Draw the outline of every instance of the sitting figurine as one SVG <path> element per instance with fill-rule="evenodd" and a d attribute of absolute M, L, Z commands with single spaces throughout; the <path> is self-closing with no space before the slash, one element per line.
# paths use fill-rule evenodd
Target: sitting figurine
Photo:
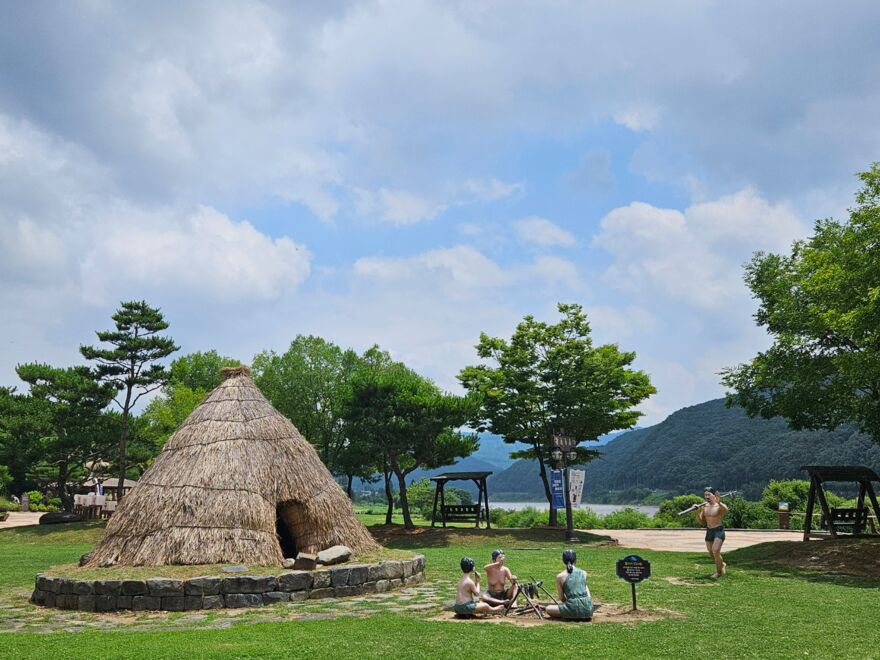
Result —
<path fill-rule="evenodd" d="M 574 549 L 567 549 L 563 552 L 562 559 L 567 568 L 558 574 L 556 580 L 560 603 L 556 605 L 546 605 L 546 612 L 550 617 L 572 620 L 591 621 L 593 613 L 593 605 L 591 595 L 586 581 L 588 576 L 585 571 L 574 566 L 577 558 Z"/>
<path fill-rule="evenodd" d="M 473 600 L 480 597 L 480 574 L 474 570 L 474 560 L 468 557 L 463 557 L 460 563 L 461 569 L 464 574 L 457 586 L 456 600 L 453 609 L 458 618 L 471 618 L 476 614 L 500 614 L 504 612 L 504 605 L 493 606 L 486 602 Z"/>
<path fill-rule="evenodd" d="M 497 549 L 492 552 L 492 562 L 484 567 L 488 580 L 488 586 L 487 593 L 483 593 L 482 600 L 492 605 L 507 605 L 517 597 L 517 577 L 504 565 L 505 557 L 503 550 Z M 508 579 L 511 583 L 510 587 L 505 587 Z"/>

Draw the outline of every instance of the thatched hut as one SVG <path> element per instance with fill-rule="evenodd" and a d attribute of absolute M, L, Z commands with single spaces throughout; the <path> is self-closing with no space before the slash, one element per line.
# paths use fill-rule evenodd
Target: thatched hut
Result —
<path fill-rule="evenodd" d="M 168 441 L 162 451 L 109 521 L 104 537 L 88 559 L 87 566 L 239 563 L 275 566 L 298 551 L 315 552 L 336 544 L 346 545 L 359 555 L 379 547 L 353 512 L 350 501 L 312 447 L 288 419 L 275 410 L 250 378 L 250 370 L 245 366 L 222 370 L 225 380 L 206 397 Z"/>

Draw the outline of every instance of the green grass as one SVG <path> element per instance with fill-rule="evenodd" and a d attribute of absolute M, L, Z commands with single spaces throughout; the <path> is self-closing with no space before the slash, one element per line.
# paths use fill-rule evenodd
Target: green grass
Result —
<path fill-rule="evenodd" d="M 102 616 L 79 613 L 66 628 L 82 626 L 83 631 L 42 634 L 27 632 L 0 633 L 0 658 L 71 658 L 97 655 L 102 658 L 357 657 L 431 658 L 438 657 L 523 658 L 540 657 L 655 658 L 748 658 L 803 657 L 880 658 L 876 622 L 880 606 L 880 581 L 831 574 L 763 561 L 761 546 L 727 554 L 731 572 L 715 586 L 707 577 L 713 568 L 703 554 L 637 551 L 651 560 L 654 576 L 639 587 L 639 606 L 661 616 L 658 620 L 635 623 L 551 624 L 529 628 L 477 622 L 435 621 L 440 609 L 391 611 L 369 602 L 349 602 L 345 607 L 326 601 L 311 601 L 301 611 L 324 613 L 344 610 L 348 614 L 325 620 L 280 621 L 301 604 L 243 612 L 229 629 L 212 629 L 222 615 L 216 614 L 188 623 L 189 630 L 162 629 L 183 625 L 187 613 L 117 617 L 114 630 L 98 630 Z M 521 577 L 531 576 L 550 582 L 561 566 L 559 559 L 563 545 L 556 530 L 420 530 L 419 534 L 387 536 L 389 549 L 426 554 L 429 581 L 451 599 L 461 555 L 471 555 L 481 567 L 497 546 L 505 549 L 510 567 Z M 0 531 L 0 629 L 23 620 L 26 629 L 50 624 L 63 614 L 26 605 L 34 574 L 55 564 L 71 563 L 90 548 L 100 533 L 99 525 L 75 525 L 64 530 L 27 528 Z M 585 536 L 577 546 L 580 564 L 588 570 L 594 599 L 603 603 L 627 604 L 630 586 L 614 577 L 614 562 L 628 550 L 602 544 L 603 538 Z M 771 544 L 765 553 L 781 562 L 787 548 Z M 876 558 L 876 546 L 865 546 Z"/>

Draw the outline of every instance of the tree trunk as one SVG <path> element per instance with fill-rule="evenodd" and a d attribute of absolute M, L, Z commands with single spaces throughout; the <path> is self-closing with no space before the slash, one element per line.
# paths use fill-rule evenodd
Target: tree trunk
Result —
<path fill-rule="evenodd" d="M 409 530 L 416 528 L 412 521 L 408 505 L 405 475 L 397 468 L 395 468 L 395 473 L 398 479 L 400 500 L 404 523 L 405 528 Z"/>
<path fill-rule="evenodd" d="M 129 384 L 127 388 L 125 403 L 122 414 L 120 439 L 119 446 L 119 478 L 116 498 L 118 502 L 123 499 L 126 470 L 126 443 L 130 408 L 132 391 L 132 385 Z"/>
<path fill-rule="evenodd" d="M 59 464 L 58 477 L 58 497 L 62 500 L 62 505 L 65 510 L 69 510 L 66 486 L 69 468 L 67 459 L 65 459 Z"/>
<path fill-rule="evenodd" d="M 555 527 L 558 525 L 557 519 L 557 510 L 553 507 L 552 496 L 548 477 L 546 467 L 540 453 L 536 452 L 539 457 L 540 474 L 549 506 L 548 526 Z"/>
<path fill-rule="evenodd" d="M 393 492 L 391 486 L 391 472 L 387 469 L 383 471 L 384 478 L 385 492 L 387 500 L 387 507 L 385 525 L 392 525 L 393 507 L 394 507 Z"/>
<path fill-rule="evenodd" d="M 353 490 L 353 475 L 348 473 L 347 478 L 347 483 L 346 492 L 350 500 L 354 501 Z"/>

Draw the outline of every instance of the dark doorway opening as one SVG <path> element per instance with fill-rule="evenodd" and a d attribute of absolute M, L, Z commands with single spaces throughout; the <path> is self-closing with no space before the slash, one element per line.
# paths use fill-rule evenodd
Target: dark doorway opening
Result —
<path fill-rule="evenodd" d="M 295 558 L 297 553 L 296 539 L 284 519 L 281 511 L 285 508 L 285 504 L 279 504 L 276 508 L 276 535 L 279 541 L 282 553 L 284 558 Z"/>

